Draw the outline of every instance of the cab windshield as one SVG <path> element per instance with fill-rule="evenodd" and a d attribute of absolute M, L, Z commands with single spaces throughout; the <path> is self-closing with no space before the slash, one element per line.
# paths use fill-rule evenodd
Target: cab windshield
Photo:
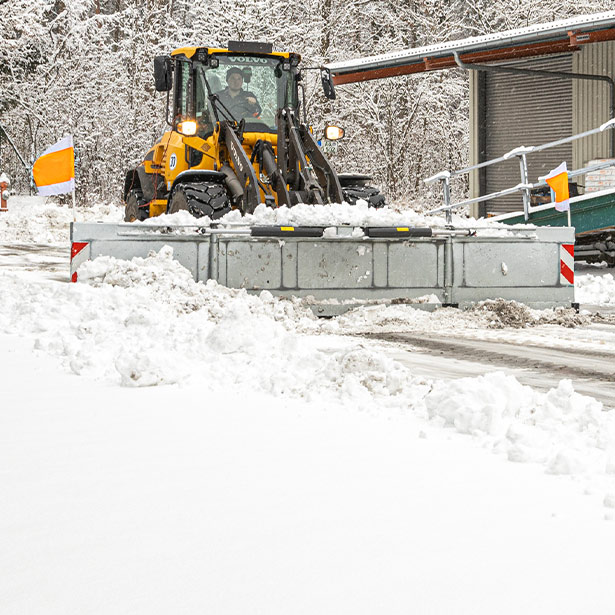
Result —
<path fill-rule="evenodd" d="M 276 132 L 275 118 L 278 109 L 287 106 L 296 107 L 296 97 L 293 78 L 287 61 L 284 67 L 285 58 L 237 55 L 218 54 L 212 57 L 218 60 L 218 65 L 215 69 L 205 63 L 195 62 L 195 74 L 196 114 L 201 132 L 211 132 L 217 116 L 220 120 L 245 120 L 245 130 L 256 132 Z M 215 113 L 209 98 L 207 85 L 210 92 L 217 96 Z"/>

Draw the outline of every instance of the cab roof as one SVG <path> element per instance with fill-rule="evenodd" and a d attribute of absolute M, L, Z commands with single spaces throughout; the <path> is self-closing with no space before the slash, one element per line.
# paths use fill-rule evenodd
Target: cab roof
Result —
<path fill-rule="evenodd" d="M 230 49 L 203 47 L 182 47 L 171 52 L 171 56 L 183 55 L 191 59 L 198 51 L 203 51 L 208 54 L 218 53 L 240 55 L 259 55 L 279 57 L 288 59 L 291 55 L 290 52 L 272 52 L 246 51 L 242 51 Z"/>

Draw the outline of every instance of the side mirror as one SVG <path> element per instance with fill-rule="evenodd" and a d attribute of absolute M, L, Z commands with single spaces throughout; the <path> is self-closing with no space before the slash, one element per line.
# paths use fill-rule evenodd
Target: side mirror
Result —
<path fill-rule="evenodd" d="M 335 99 L 336 95 L 331 74 L 329 70 L 325 68 L 321 68 L 321 79 L 323 90 L 325 97 L 331 100 Z"/>
<path fill-rule="evenodd" d="M 344 138 L 345 134 L 345 130 L 339 126 L 333 125 L 326 125 L 324 132 L 324 138 L 330 141 L 336 141 Z"/>
<path fill-rule="evenodd" d="M 172 69 L 173 71 L 172 61 L 170 56 L 156 56 L 154 59 L 154 74 L 156 91 L 161 92 L 169 92 L 172 88 Z"/>

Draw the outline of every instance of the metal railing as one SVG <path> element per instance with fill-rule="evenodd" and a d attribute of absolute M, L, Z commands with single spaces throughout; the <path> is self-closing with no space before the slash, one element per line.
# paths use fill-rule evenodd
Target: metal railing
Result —
<path fill-rule="evenodd" d="M 445 211 L 447 224 L 452 224 L 452 211 L 456 208 L 497 198 L 518 192 L 522 192 L 524 217 L 526 222 L 529 218 L 530 196 L 532 190 L 548 185 L 540 176 L 536 183 L 529 183 L 527 160 L 527 155 L 531 154 L 593 135 L 615 127 L 615 117 L 597 128 L 562 139 L 537 146 L 529 147 L 518 147 L 500 157 L 458 170 L 452 171 L 444 171 L 423 180 L 427 185 L 440 181 L 443 191 L 444 205 L 428 212 L 429 215 Z M 515 186 L 507 189 L 451 204 L 450 180 L 455 177 L 468 174 L 472 171 L 490 166 L 516 158 L 519 160 L 521 182 Z M 605 168 L 615 166 L 615 160 L 606 162 L 582 168 L 568 172 L 568 177 L 574 177 Z"/>

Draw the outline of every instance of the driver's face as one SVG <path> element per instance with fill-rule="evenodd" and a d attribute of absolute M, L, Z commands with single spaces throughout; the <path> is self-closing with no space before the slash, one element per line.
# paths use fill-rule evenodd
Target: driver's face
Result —
<path fill-rule="evenodd" d="M 242 87 L 243 82 L 243 78 L 241 74 L 237 73 L 232 73 L 228 78 L 228 83 L 229 89 L 233 92 L 238 92 Z"/>

